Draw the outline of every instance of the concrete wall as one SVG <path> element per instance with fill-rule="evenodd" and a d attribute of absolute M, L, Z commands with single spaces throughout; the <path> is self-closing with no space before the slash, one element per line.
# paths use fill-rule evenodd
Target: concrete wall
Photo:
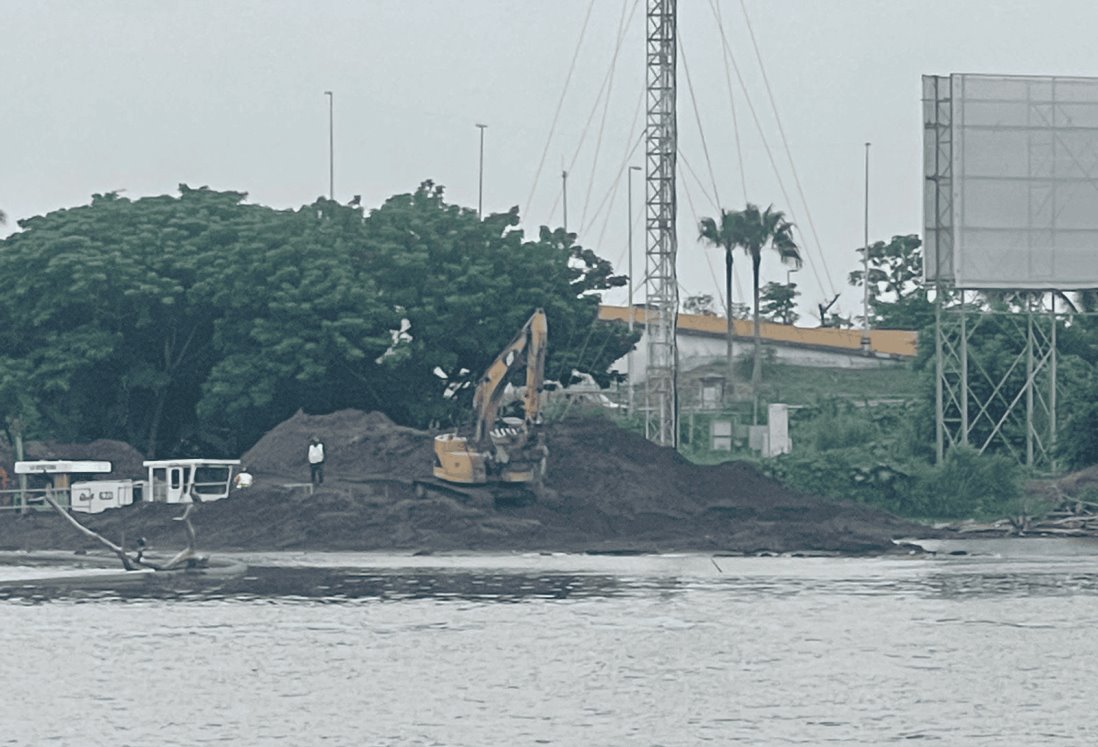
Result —
<path fill-rule="evenodd" d="M 780 363 L 810 367 L 863 369 L 899 365 L 904 359 L 887 356 L 865 356 L 859 352 L 806 347 L 763 340 L 763 352 Z M 726 339 L 710 335 L 680 331 L 677 339 L 680 369 L 688 371 L 705 365 L 724 361 L 726 354 Z M 615 362 L 611 368 L 629 374 L 631 361 L 634 374 L 630 376 L 630 380 L 638 383 L 644 381 L 647 364 L 647 336 L 643 333 L 636 350 Z M 733 354 L 735 358 L 750 358 L 753 352 L 753 341 L 736 338 L 733 343 Z"/>

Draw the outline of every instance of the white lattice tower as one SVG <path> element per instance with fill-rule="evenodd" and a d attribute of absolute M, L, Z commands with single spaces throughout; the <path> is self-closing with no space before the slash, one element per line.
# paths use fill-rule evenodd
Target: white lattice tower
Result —
<path fill-rule="evenodd" d="M 647 103 L 646 140 L 646 325 L 648 361 L 646 375 L 646 436 L 661 445 L 677 446 L 677 396 L 676 387 L 677 365 L 676 329 L 678 304 L 675 176 L 677 144 L 676 109 L 676 0 L 649 0 L 646 30 Z"/>

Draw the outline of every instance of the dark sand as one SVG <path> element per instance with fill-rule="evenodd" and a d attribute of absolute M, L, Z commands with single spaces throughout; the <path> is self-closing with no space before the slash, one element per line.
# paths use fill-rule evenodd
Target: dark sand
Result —
<path fill-rule="evenodd" d="M 666 552 L 687 551 L 740 553 L 787 552 L 883 553 L 895 549 L 894 538 L 935 535 L 934 530 L 862 505 L 836 502 L 792 491 L 741 462 L 701 467 L 594 414 L 548 425 L 545 436 L 550 450 L 546 491 L 540 500 L 523 505 L 480 506 L 445 495 L 416 496 L 412 480 L 430 476 L 433 434 L 392 424 L 384 415 L 347 410 L 321 416 L 297 414 L 265 435 L 241 460 L 255 476 L 255 485 L 224 500 L 199 506 L 192 517 L 203 550 L 269 551 L 274 550 L 459 552 L 466 551 Z M 91 516 L 76 514 L 82 522 L 118 542 L 124 534 L 129 546 L 141 535 L 156 549 L 169 553 L 185 544 L 180 524 L 169 519 L 182 513 L 182 506 L 146 503 Z M 95 547 L 50 512 L 19 517 L 4 511 L 0 516 L 0 549 L 74 549 Z M 140 454 L 124 444 L 102 441 L 84 445 L 29 445 L 28 458 L 106 458 L 116 462 L 116 473 L 141 479 Z M 326 443 L 326 483 L 311 496 L 308 491 L 307 442 L 314 433 Z"/>

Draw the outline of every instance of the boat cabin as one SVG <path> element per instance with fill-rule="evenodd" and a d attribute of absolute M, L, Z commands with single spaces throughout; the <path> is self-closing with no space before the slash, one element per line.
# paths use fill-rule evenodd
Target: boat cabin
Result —
<path fill-rule="evenodd" d="M 229 496 L 234 471 L 240 464 L 240 460 L 211 459 L 148 460 L 142 463 L 148 470 L 147 490 L 144 499 L 155 502 L 178 503 L 191 503 L 192 492 L 202 503 L 218 500 Z"/>

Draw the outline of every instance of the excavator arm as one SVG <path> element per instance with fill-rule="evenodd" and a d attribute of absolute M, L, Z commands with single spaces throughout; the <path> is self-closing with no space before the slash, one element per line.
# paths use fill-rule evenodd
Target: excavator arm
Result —
<path fill-rule="evenodd" d="M 547 337 L 547 322 L 545 312 L 539 308 L 532 315 L 512 340 L 499 354 L 488 367 L 478 383 L 474 396 L 474 411 L 476 420 L 474 441 L 479 443 L 494 426 L 508 376 L 525 365 L 526 371 L 526 384 L 524 398 L 524 418 L 527 426 L 537 423 L 540 413 L 540 393 L 543 387 Z"/>
<path fill-rule="evenodd" d="M 416 480 L 417 492 L 433 491 L 479 500 L 482 495 L 472 488 L 491 485 L 493 491 L 501 490 L 507 485 L 520 487 L 519 495 L 529 495 L 532 486 L 538 485 L 545 473 L 548 452 L 539 432 L 541 400 L 547 344 L 547 320 L 543 309 L 537 309 L 517 334 L 488 367 L 478 382 L 474 395 L 475 435 L 471 440 L 452 432 L 437 435 L 434 442 L 435 460 L 432 480 Z M 526 390 L 524 396 L 524 423 L 506 423 L 497 428 L 497 416 L 509 375 L 523 367 L 526 369 Z M 493 492 L 493 501 L 501 497 Z"/>

